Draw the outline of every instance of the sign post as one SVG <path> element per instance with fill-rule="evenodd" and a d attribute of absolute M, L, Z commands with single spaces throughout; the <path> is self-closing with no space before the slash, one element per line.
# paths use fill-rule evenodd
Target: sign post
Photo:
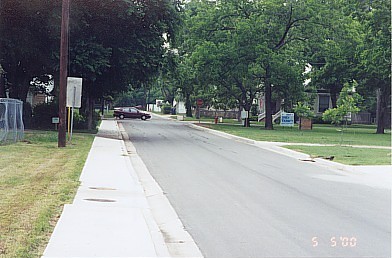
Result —
<path fill-rule="evenodd" d="M 57 127 L 60 121 L 59 117 L 52 117 L 52 124 L 56 125 L 55 126 L 55 130 L 57 131 Z"/>
<path fill-rule="evenodd" d="M 74 108 L 80 108 L 81 106 L 82 86 L 82 78 L 72 77 L 68 77 L 67 80 L 67 100 L 66 105 L 70 110 L 71 108 L 70 122 L 68 118 L 68 122 L 69 124 L 68 129 L 69 141 L 70 143 L 72 139 L 73 125 L 73 120 Z"/>

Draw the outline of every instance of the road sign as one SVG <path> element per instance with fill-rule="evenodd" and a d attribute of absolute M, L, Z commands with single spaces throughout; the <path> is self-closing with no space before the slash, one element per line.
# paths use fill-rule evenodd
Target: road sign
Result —
<path fill-rule="evenodd" d="M 82 86 L 82 78 L 72 77 L 68 77 L 67 80 L 67 99 L 66 106 L 69 107 L 80 108 L 81 106 Z"/>
<path fill-rule="evenodd" d="M 201 99 L 197 99 L 197 104 L 199 107 L 203 105 L 203 100 Z"/>
<path fill-rule="evenodd" d="M 242 110 L 241 113 L 241 119 L 244 119 L 249 118 L 249 112 L 244 110 Z"/>
<path fill-rule="evenodd" d="M 280 125 L 283 126 L 294 126 L 294 113 L 286 113 L 282 112 L 281 117 Z"/>

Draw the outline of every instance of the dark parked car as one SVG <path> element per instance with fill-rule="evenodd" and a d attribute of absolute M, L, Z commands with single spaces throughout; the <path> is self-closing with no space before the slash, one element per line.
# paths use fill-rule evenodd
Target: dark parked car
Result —
<path fill-rule="evenodd" d="M 151 115 L 134 107 L 120 107 L 114 109 L 114 117 L 121 119 L 128 118 L 135 118 L 145 120 L 151 118 Z"/>

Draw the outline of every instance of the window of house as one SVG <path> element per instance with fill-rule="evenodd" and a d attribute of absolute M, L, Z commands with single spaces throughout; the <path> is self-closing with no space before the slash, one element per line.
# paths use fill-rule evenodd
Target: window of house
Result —
<path fill-rule="evenodd" d="M 322 113 L 326 110 L 329 109 L 330 100 L 330 96 L 328 95 L 319 95 L 319 101 L 318 112 Z"/>

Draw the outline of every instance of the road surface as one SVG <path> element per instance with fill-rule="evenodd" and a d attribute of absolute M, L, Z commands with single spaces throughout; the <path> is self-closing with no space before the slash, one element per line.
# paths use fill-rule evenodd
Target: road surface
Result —
<path fill-rule="evenodd" d="M 154 116 L 150 121 L 124 120 L 122 123 L 136 149 L 152 175 L 164 191 L 185 227 L 192 236 L 205 257 L 375 257 L 391 257 L 391 201 L 390 190 L 363 185 L 356 183 L 327 180 L 331 176 L 340 177 L 344 176 L 312 164 L 262 149 L 252 145 L 224 138 L 189 127 L 185 123 L 158 118 Z"/>

